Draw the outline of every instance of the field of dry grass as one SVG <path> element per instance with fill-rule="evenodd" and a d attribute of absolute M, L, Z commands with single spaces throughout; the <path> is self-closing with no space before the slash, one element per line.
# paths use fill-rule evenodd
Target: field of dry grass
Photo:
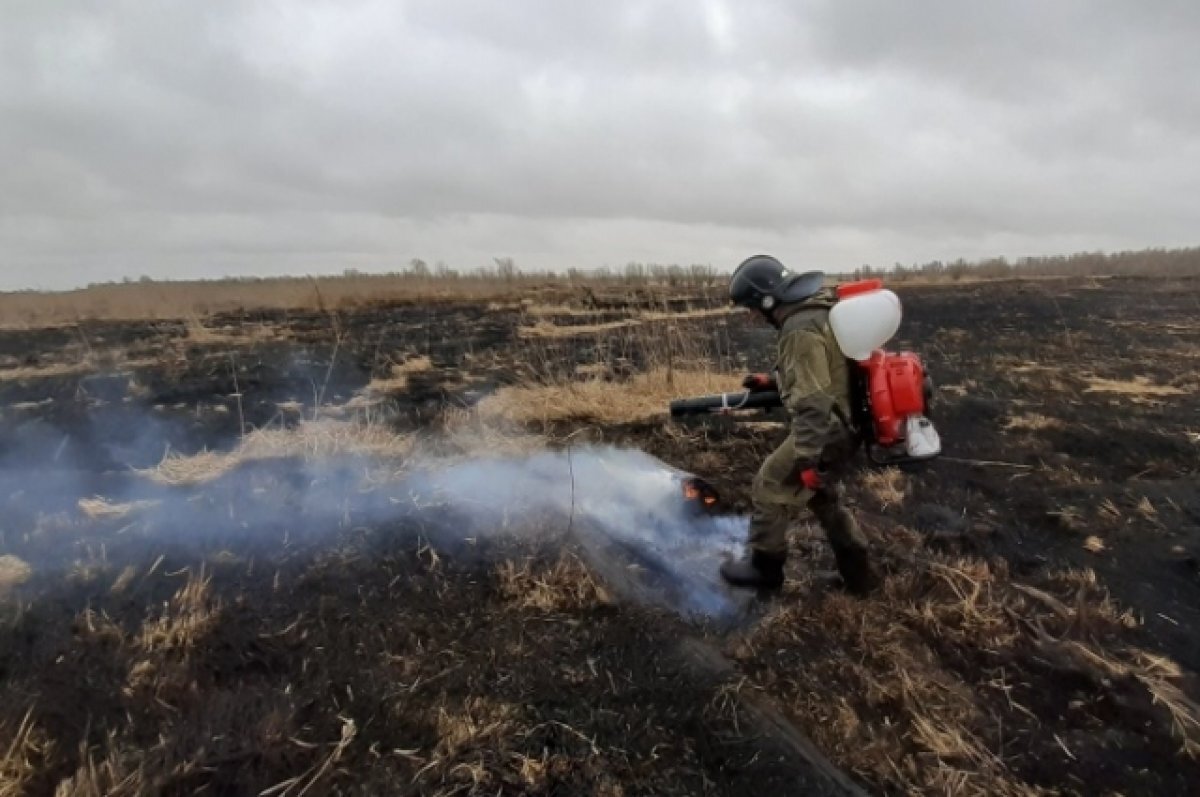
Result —
<path fill-rule="evenodd" d="M 714 483 L 729 514 L 746 512 L 749 479 L 780 433 L 777 424 L 720 417 L 693 426 L 667 422 L 664 407 L 674 397 L 736 389 L 742 373 L 769 366 L 771 331 L 688 294 L 666 308 L 662 296 L 544 297 L 413 313 L 403 302 L 390 308 L 183 318 L 176 326 L 100 325 L 0 334 L 2 441 L 25 456 L 0 470 L 7 507 L 0 531 L 0 794 L 625 794 L 856 793 L 853 783 L 884 794 L 1177 794 L 1200 778 L 1197 450 L 1194 299 L 1192 284 L 1102 280 L 1094 288 L 1055 281 L 906 289 L 908 317 L 897 344 L 923 352 L 944 388 L 936 411 L 948 456 L 921 469 L 863 469 L 846 487 L 886 575 L 879 595 L 859 601 L 822 586 L 832 558 L 818 532 L 802 518 L 791 531 L 789 583 L 779 600 L 756 602 L 733 626 L 692 621 L 630 601 L 561 517 L 519 527 L 501 513 L 386 515 L 388 522 L 363 521 L 348 498 L 410 508 L 421 500 L 393 487 L 431 456 L 448 464 L 604 444 L 641 449 Z M 145 451 L 129 445 L 139 425 L 154 433 Z M 307 529 L 299 505 L 332 527 Z M 445 525 L 465 544 L 437 543 Z M 617 560 L 626 571 L 646 572 L 645 562 Z M 134 479 L 151 493 L 116 489 Z"/>
<path fill-rule="evenodd" d="M 645 421 L 660 417 L 669 400 L 682 395 L 700 395 L 739 390 L 740 377 L 731 373 L 722 374 L 709 370 L 673 370 L 657 365 L 646 372 L 640 372 L 622 380 L 609 379 L 603 374 L 544 385 L 512 386 L 502 388 L 479 404 L 478 413 L 484 420 L 543 428 L 570 421 L 616 424 Z"/>
<path fill-rule="evenodd" d="M 515 274 L 505 277 L 492 271 L 466 275 L 416 276 L 410 273 L 325 277 L 156 282 L 151 280 L 97 285 L 72 291 L 0 293 L 0 328 L 32 328 L 73 324 L 90 320 L 186 320 L 204 335 L 204 319 L 217 314 L 262 309 L 349 311 L 369 304 L 403 302 L 438 304 L 450 302 L 476 302 L 498 306 L 514 305 L 555 306 L 567 301 L 586 306 L 639 292 L 646 296 L 673 297 L 689 292 L 704 296 L 719 294 L 725 283 L 708 272 L 691 273 L 670 279 L 630 281 L 610 275 Z"/>
<path fill-rule="evenodd" d="M 586 313 L 629 294 L 663 298 L 690 294 L 707 299 L 723 299 L 727 276 L 710 266 L 648 266 L 633 264 L 623 270 L 569 270 L 565 273 L 523 273 L 510 262 L 464 274 L 448 268 L 430 269 L 426 266 L 388 274 L 349 273 L 342 276 L 216 280 L 189 282 L 158 282 L 148 279 L 95 285 L 73 291 L 0 293 L 0 328 L 20 329 L 72 324 L 92 320 L 187 320 L 203 335 L 203 319 L 214 314 L 260 309 L 343 311 L 381 302 L 481 302 L 498 307 L 523 304 L 534 315 Z M 1200 248 L 1106 253 L 1085 252 L 1067 256 L 1031 257 L 1014 261 L 998 258 L 975 261 L 934 262 L 895 267 L 885 273 L 891 282 L 911 285 L 968 284 L 994 280 L 1076 279 L 1096 290 L 1103 285 L 1099 280 L 1115 275 L 1157 277 L 1200 275 Z M 533 336 L 583 333 L 540 320 L 522 332 Z M 638 319 L 599 322 L 586 331 L 593 333 L 636 324 Z M 867 268 L 840 277 L 877 276 L 886 272 Z M 819 262 L 805 267 L 824 268 Z"/>

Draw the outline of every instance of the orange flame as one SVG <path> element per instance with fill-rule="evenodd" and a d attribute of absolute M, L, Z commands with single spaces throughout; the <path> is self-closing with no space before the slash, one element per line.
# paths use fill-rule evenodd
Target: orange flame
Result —
<path fill-rule="evenodd" d="M 685 500 L 697 502 L 706 507 L 712 507 L 718 504 L 719 499 L 713 488 L 700 479 L 692 478 L 682 482 L 681 486 Z"/>

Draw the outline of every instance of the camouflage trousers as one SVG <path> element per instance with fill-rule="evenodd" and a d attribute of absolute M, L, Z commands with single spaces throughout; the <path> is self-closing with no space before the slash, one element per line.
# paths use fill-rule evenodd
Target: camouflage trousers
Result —
<path fill-rule="evenodd" d="M 828 484 L 815 491 L 803 487 L 798 479 L 796 450 L 793 438 L 789 436 L 764 462 L 755 477 L 751 492 L 754 508 L 750 524 L 748 545 L 751 550 L 776 558 L 786 558 L 788 552 L 786 534 L 788 527 L 797 519 L 801 507 L 806 507 L 815 517 L 836 553 L 867 549 L 868 543 L 852 514 L 842 505 L 842 490 L 835 475 Z M 842 468 L 834 467 L 835 474 Z"/>

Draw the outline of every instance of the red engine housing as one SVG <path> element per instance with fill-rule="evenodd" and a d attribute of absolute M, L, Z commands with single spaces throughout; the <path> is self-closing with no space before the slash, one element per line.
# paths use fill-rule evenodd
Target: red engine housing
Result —
<path fill-rule="evenodd" d="M 921 415 L 925 413 L 925 370 L 917 354 L 909 352 L 898 353 L 876 350 L 867 361 L 858 363 L 864 372 L 874 430 L 875 441 L 882 446 L 891 446 L 904 439 L 904 421 L 911 415 Z"/>

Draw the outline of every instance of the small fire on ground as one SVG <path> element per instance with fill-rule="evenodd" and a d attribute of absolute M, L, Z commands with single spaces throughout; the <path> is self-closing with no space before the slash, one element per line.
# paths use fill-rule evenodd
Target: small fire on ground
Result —
<path fill-rule="evenodd" d="M 713 486 L 706 481 L 698 477 L 687 477 L 681 483 L 684 500 L 707 511 L 715 510 L 719 505 L 719 495 Z"/>

